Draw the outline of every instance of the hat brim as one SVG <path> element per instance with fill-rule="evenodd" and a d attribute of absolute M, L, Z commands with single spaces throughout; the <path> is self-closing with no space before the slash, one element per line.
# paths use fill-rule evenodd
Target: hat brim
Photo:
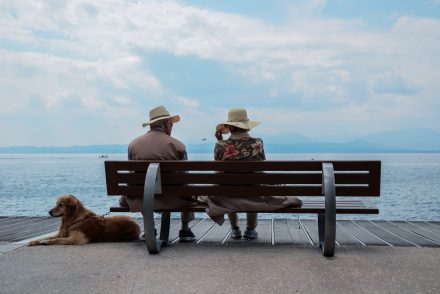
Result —
<path fill-rule="evenodd" d="M 228 126 L 232 126 L 246 130 L 249 130 L 261 124 L 261 121 L 249 121 L 245 122 L 224 122 L 222 123 L 217 125 L 216 130 L 217 132 L 221 132 L 223 134 L 229 133 L 230 132 Z"/>
<path fill-rule="evenodd" d="M 154 123 L 158 121 L 163 120 L 170 119 L 172 123 L 176 123 L 180 121 L 180 116 L 178 115 L 172 115 L 174 116 L 169 116 L 161 117 L 151 120 L 142 124 L 143 127 L 145 127 Z"/>

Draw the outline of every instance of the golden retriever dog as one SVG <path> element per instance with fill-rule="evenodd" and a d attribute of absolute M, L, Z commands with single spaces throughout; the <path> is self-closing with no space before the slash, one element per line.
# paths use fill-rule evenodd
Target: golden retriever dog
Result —
<path fill-rule="evenodd" d="M 61 217 L 62 221 L 58 231 L 56 235 L 38 240 L 31 241 L 28 246 L 43 245 L 81 245 L 94 242 L 109 242 L 130 241 L 139 239 L 140 229 L 139 225 L 131 218 L 126 216 L 118 216 L 108 217 L 100 216 L 85 208 L 81 202 L 73 195 L 64 195 L 59 197 L 55 206 L 49 213 L 52 217 Z"/>

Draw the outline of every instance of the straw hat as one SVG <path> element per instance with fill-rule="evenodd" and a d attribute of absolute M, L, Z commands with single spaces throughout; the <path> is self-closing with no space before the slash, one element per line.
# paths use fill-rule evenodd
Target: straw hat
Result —
<path fill-rule="evenodd" d="M 149 118 L 150 120 L 142 124 L 143 128 L 154 123 L 158 121 L 166 119 L 170 119 L 172 123 L 175 123 L 180 121 L 180 119 L 179 115 L 175 115 L 171 116 L 170 114 L 164 106 L 159 106 L 149 111 Z"/>
<path fill-rule="evenodd" d="M 217 125 L 216 130 L 224 134 L 229 132 L 228 126 L 232 126 L 247 130 L 249 130 L 257 126 L 262 122 L 258 121 L 252 121 L 248 119 L 247 112 L 244 108 L 233 108 L 229 110 L 228 115 L 228 120 L 225 122 L 221 123 Z"/>

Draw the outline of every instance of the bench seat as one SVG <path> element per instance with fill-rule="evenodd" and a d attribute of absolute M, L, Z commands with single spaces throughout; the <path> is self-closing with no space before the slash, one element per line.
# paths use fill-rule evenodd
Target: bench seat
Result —
<path fill-rule="evenodd" d="M 373 202 L 367 199 L 361 200 L 336 200 L 336 214 L 378 214 L 379 210 Z M 265 211 L 261 210 L 257 212 L 266 213 L 312 213 L 310 214 L 319 213 L 325 213 L 325 202 L 322 200 L 303 200 L 302 206 L 297 208 L 287 208 L 281 209 L 274 211 Z M 186 208 L 182 208 L 178 210 L 153 210 L 157 213 L 166 212 L 205 212 L 206 207 L 202 205 L 199 205 Z M 116 205 L 110 207 L 110 212 L 130 212 L 129 208 Z M 240 211 L 243 212 L 251 212 L 249 211 Z"/>

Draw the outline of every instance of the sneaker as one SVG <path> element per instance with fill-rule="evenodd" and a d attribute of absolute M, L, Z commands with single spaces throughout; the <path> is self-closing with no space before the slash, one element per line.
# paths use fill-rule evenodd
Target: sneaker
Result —
<path fill-rule="evenodd" d="M 241 231 L 239 227 L 235 227 L 237 228 L 232 228 L 230 237 L 233 239 L 237 240 L 238 239 L 242 238 L 242 236 Z"/>
<path fill-rule="evenodd" d="M 247 240 L 253 240 L 258 238 L 258 234 L 256 230 L 254 229 L 252 229 L 246 228 L 245 232 L 243 237 Z"/>
<path fill-rule="evenodd" d="M 186 242 L 191 242 L 195 241 L 195 236 L 191 230 L 192 229 L 188 229 L 186 230 L 180 230 L 179 233 L 179 242 L 188 243 Z"/>

